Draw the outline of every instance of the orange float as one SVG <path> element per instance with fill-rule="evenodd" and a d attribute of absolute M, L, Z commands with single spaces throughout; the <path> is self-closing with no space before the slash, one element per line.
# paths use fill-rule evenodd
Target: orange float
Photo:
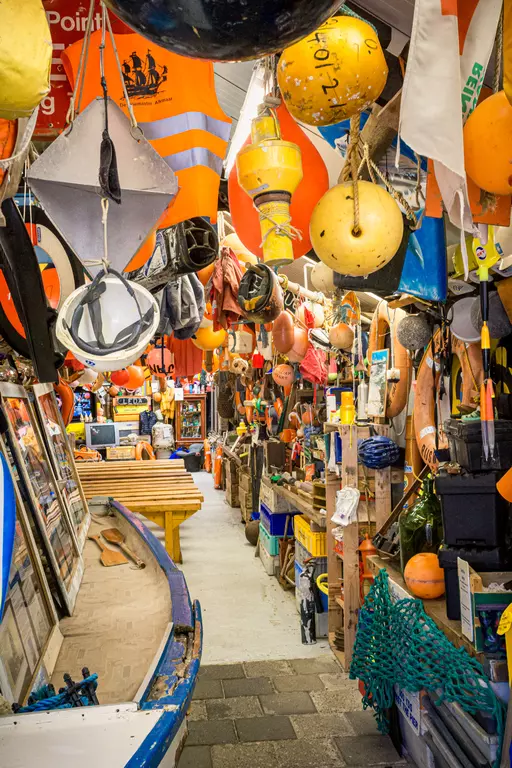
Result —
<path fill-rule="evenodd" d="M 294 371 L 293 367 L 287 364 L 281 364 L 274 367 L 272 374 L 272 378 L 277 384 L 285 389 L 285 395 L 287 389 L 290 389 L 294 379 Z"/>
<path fill-rule="evenodd" d="M 424 599 L 433 599 L 441 597 L 445 591 L 444 570 L 440 567 L 438 556 L 433 553 L 419 553 L 411 558 L 406 565 L 404 572 L 404 578 L 408 588 L 414 596 Z"/>
<path fill-rule="evenodd" d="M 291 349 L 286 353 L 288 358 L 292 362 L 301 362 L 305 356 L 309 345 L 309 340 L 308 331 L 299 327 L 294 327 L 294 340 Z"/>
<path fill-rule="evenodd" d="M 212 351 L 222 346 L 227 338 L 227 332 L 223 329 L 214 332 L 212 325 L 207 327 L 198 329 L 192 339 L 195 346 L 204 351 Z"/>
<path fill-rule="evenodd" d="M 74 411 L 74 392 L 70 385 L 59 376 L 59 383 L 54 385 L 54 389 L 61 401 L 61 413 L 64 424 L 66 426 L 71 422 Z"/>
<path fill-rule="evenodd" d="M 142 267 L 152 256 L 155 250 L 156 245 L 157 229 L 151 231 L 139 249 L 128 264 L 123 271 L 126 272 L 134 271 Z"/>
<path fill-rule="evenodd" d="M 112 372 L 110 379 L 113 384 L 119 387 L 124 387 L 127 383 L 129 379 L 129 374 L 126 368 L 124 368 L 117 371 Z"/>
<path fill-rule="evenodd" d="M 156 403 L 160 403 L 162 399 L 162 393 L 160 392 L 155 392 L 152 397 L 154 402 Z"/>
<path fill-rule="evenodd" d="M 512 195 L 512 107 L 502 90 L 481 102 L 469 117 L 464 127 L 464 140 L 465 166 L 467 174 L 482 190 L 498 195 Z"/>
<path fill-rule="evenodd" d="M 144 369 L 140 366 L 134 365 L 130 365 L 125 369 L 128 374 L 128 380 L 123 386 L 127 389 L 133 391 L 138 389 L 143 386 L 145 379 L 145 374 Z"/>
<path fill-rule="evenodd" d="M 350 326 L 345 323 L 341 322 L 332 326 L 329 332 L 329 341 L 331 345 L 337 349 L 347 350 L 348 351 L 352 349 L 354 338 L 354 332 Z"/>
<path fill-rule="evenodd" d="M 290 207 L 291 221 L 292 225 L 301 231 L 302 239 L 296 238 L 292 240 L 294 259 L 299 258 L 307 253 L 312 247 L 309 235 L 309 224 L 313 210 L 316 204 L 329 188 L 328 172 L 323 159 L 311 141 L 289 113 L 282 103 L 276 110 L 283 140 L 297 144 L 301 150 L 303 173 L 303 178 L 293 195 Z M 261 244 L 261 232 L 258 212 L 249 196 L 238 183 L 236 163 L 229 174 L 228 185 L 229 204 L 233 225 L 239 238 L 250 252 L 262 260 L 263 255 Z M 252 142 L 249 135 L 243 147 Z"/>
<path fill-rule="evenodd" d="M 17 120 L 0 119 L 0 159 L 5 160 L 9 158 L 13 155 L 17 137 Z M 0 168 L 0 186 L 2 183 L 6 172 Z"/>
<path fill-rule="evenodd" d="M 136 448 L 135 456 L 136 460 L 156 460 L 154 452 L 151 445 L 145 441 L 141 441 L 137 443 Z"/>
<path fill-rule="evenodd" d="M 442 449 L 448 448 L 448 442 L 442 430 L 437 435 L 435 413 L 435 393 L 439 380 L 439 370 L 436 362 L 434 377 L 432 369 L 433 365 L 433 348 L 435 358 L 440 348 L 440 331 L 437 331 L 424 354 L 417 373 L 413 414 L 416 440 L 422 459 L 433 471 L 437 470 L 438 463 L 435 453 L 437 436 L 437 448 Z M 462 397 L 461 404 L 469 406 L 473 404 L 483 380 L 483 369 L 480 343 L 466 344 L 451 334 L 451 352 L 459 358 L 462 375 Z"/>
<path fill-rule="evenodd" d="M 273 324 L 272 333 L 272 338 L 275 349 L 280 353 L 285 354 L 292 348 L 294 341 L 294 319 L 292 313 L 285 309 L 276 319 Z"/>

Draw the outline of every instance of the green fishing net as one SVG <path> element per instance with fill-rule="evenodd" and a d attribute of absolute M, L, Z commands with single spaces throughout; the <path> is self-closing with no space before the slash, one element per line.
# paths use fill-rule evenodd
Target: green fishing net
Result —
<path fill-rule="evenodd" d="M 444 700 L 457 703 L 470 714 L 481 711 L 495 716 L 500 742 L 503 733 L 504 707 L 493 691 L 479 662 L 470 656 L 464 648 L 456 649 L 426 614 L 421 600 L 403 599 L 393 602 L 389 592 L 387 570 L 380 569 L 360 611 L 350 673 L 351 679 L 360 679 L 364 685 L 363 707 L 373 707 L 380 732 L 387 733 L 389 725 L 384 712 L 394 704 L 394 684 L 410 692 L 428 691 L 439 704 Z"/>

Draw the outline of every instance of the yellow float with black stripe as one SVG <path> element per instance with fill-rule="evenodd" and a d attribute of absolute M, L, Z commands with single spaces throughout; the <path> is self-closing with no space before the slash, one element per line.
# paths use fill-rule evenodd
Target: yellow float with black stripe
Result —
<path fill-rule="evenodd" d="M 263 259 L 268 266 L 275 267 L 281 266 L 293 261 L 292 237 L 293 231 L 291 226 L 290 205 L 291 199 L 303 177 L 301 154 L 300 148 L 296 144 L 282 140 L 278 121 L 274 111 L 268 109 L 252 121 L 251 130 L 252 142 L 240 151 L 236 159 L 239 184 L 252 199 L 259 212 L 262 240 Z"/>

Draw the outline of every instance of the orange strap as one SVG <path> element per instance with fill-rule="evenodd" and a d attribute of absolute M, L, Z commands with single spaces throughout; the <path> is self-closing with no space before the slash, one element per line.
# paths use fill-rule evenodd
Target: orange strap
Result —
<path fill-rule="evenodd" d="M 136 460 L 156 460 L 156 458 L 151 445 L 145 441 L 141 441 L 137 443 L 135 456 Z M 144 452 L 147 456 L 142 456 Z"/>

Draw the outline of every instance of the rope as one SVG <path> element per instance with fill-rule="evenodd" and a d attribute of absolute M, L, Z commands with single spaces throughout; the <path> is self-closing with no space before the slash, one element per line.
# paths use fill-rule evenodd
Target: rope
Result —
<path fill-rule="evenodd" d="M 359 166 L 358 175 L 359 175 L 364 165 L 366 164 L 373 182 L 377 183 L 373 172 L 382 182 L 389 193 L 397 203 L 402 206 L 408 219 L 411 223 L 413 229 L 417 229 L 419 225 L 415 213 L 401 192 L 395 188 L 383 174 L 375 163 L 371 158 L 369 152 L 369 147 L 366 142 L 363 147 L 363 157 Z"/>
<path fill-rule="evenodd" d="M 265 219 L 271 222 L 273 226 L 267 231 L 263 237 L 260 247 L 264 245 L 268 237 L 274 233 L 278 236 L 285 236 L 293 240 L 294 239 L 302 240 L 302 232 L 291 224 L 291 215 L 286 216 L 287 221 L 280 224 L 273 219 L 270 215 L 266 214 L 263 210 L 259 209 L 255 206 L 259 213 L 260 219 Z"/>
<path fill-rule="evenodd" d="M 79 112 L 82 98 L 85 79 L 86 65 L 87 65 L 90 39 L 92 28 L 93 15 L 95 4 L 95 0 L 90 0 L 90 4 L 85 33 L 82 43 L 82 45 L 75 85 L 71 96 L 70 103 L 66 117 L 66 123 L 71 125 Z M 77 96 L 79 90 L 79 95 L 77 103 Z"/>
<path fill-rule="evenodd" d="M 108 257 L 108 238 L 107 227 L 108 219 L 109 201 L 106 197 L 101 199 L 102 215 L 103 237 L 103 256 L 101 259 L 85 260 L 84 263 L 89 266 L 103 266 L 105 273 L 107 272 L 110 265 Z"/>
<path fill-rule="evenodd" d="M 501 89 L 501 81 L 503 58 L 503 16 L 504 12 L 502 8 L 498 23 L 495 40 L 495 55 L 493 81 L 493 92 L 496 93 Z"/>
<path fill-rule="evenodd" d="M 353 191 L 353 201 L 354 215 L 353 234 L 357 236 L 361 233 L 359 218 L 360 209 L 359 204 L 358 175 L 359 151 L 360 129 L 360 114 L 351 117 L 350 122 L 349 141 L 345 163 L 342 172 L 342 180 L 345 182 L 352 181 Z"/>
<path fill-rule="evenodd" d="M 138 129 L 138 124 L 128 94 L 125 81 L 123 76 L 117 48 L 108 13 L 106 15 L 106 25 L 108 29 L 110 39 L 113 49 L 115 58 L 119 73 L 127 109 L 130 117 L 130 121 L 133 129 Z M 142 128 L 138 130 L 142 133 Z"/>

